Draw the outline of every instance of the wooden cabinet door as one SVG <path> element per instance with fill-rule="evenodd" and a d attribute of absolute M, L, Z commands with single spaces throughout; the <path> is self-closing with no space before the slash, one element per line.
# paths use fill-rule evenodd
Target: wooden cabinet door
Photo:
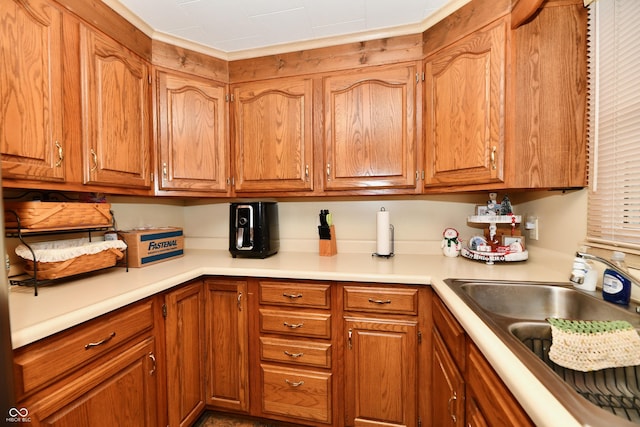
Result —
<path fill-rule="evenodd" d="M 265 82 L 253 82 L 235 86 L 233 92 L 235 171 L 235 192 L 278 191 L 306 191 L 313 190 L 312 168 L 313 164 L 313 131 L 312 126 L 313 88 L 311 79 L 286 78 Z"/>
<path fill-rule="evenodd" d="M 467 369 L 465 376 L 467 381 L 466 398 L 467 423 L 472 426 L 531 426 L 535 425 L 484 357 L 476 345 L 469 341 L 467 348 Z"/>
<path fill-rule="evenodd" d="M 474 33 L 427 58 L 425 74 L 425 186 L 491 183 L 504 181 L 505 110 L 507 30 L 506 21 L 500 21 L 490 27 Z"/>
<path fill-rule="evenodd" d="M 225 409 L 245 412 L 249 411 L 249 362 L 248 345 L 249 337 L 248 322 L 247 285 L 246 281 L 224 280 L 205 280 L 206 289 L 206 352 L 207 356 L 206 367 L 206 394 L 207 404 L 218 409 Z"/>
<path fill-rule="evenodd" d="M 62 79 L 62 12 L 45 0 L 31 0 L 25 1 L 3 0 L 0 4 L 0 98 L 2 102 L 0 108 L 0 150 L 3 178 L 33 179 L 52 181 L 65 181 L 65 175 L 63 162 L 64 146 L 62 120 L 63 116 Z"/>
<path fill-rule="evenodd" d="M 225 86 L 215 82 L 177 73 L 158 72 L 158 125 L 159 147 L 159 189 L 166 190 L 201 191 L 227 193 L 228 163 Z"/>
<path fill-rule="evenodd" d="M 370 426 L 418 426 L 417 405 L 417 322 L 400 320 L 345 318 L 345 334 L 347 341 L 345 348 L 345 426 L 365 425 Z"/>
<path fill-rule="evenodd" d="M 195 422 L 205 406 L 204 385 L 204 336 L 205 332 L 204 321 L 204 312 L 205 304 L 203 282 L 197 281 L 192 284 L 180 288 L 166 295 L 165 299 L 166 311 L 166 323 L 165 327 L 166 341 L 168 412 L 170 427 L 189 426 Z"/>
<path fill-rule="evenodd" d="M 416 67 L 412 65 L 401 65 L 388 68 L 350 72 L 328 76 L 323 79 L 324 127 L 324 162 L 325 190 L 404 188 L 416 188 Z"/>
<path fill-rule="evenodd" d="M 433 334 L 432 379 L 432 413 L 433 419 L 431 425 L 438 426 L 463 427 L 465 424 L 465 386 L 464 379 L 452 357 L 449 353 L 438 331 L 434 329 Z"/>
<path fill-rule="evenodd" d="M 63 387 L 53 387 L 50 393 L 33 405 L 27 403 L 32 426 L 72 427 L 81 426 L 103 427 L 122 426 L 135 426 L 154 427 L 158 425 L 157 383 L 154 339 L 150 337 L 106 358 L 101 364 L 91 366 L 85 373 Z"/>
<path fill-rule="evenodd" d="M 151 180 L 150 167 L 150 75 L 148 63 L 113 40 L 81 24 L 81 58 L 83 126 L 84 183 L 140 188 L 149 188 Z"/>

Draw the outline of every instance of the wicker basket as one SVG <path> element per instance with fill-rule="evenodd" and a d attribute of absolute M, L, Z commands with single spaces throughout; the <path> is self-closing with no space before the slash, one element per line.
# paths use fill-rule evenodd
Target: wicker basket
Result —
<path fill-rule="evenodd" d="M 16 246 L 16 254 L 24 260 L 24 271 L 34 277 L 34 255 L 35 253 L 37 271 L 35 275 L 37 280 L 45 280 L 58 279 L 115 266 L 118 260 L 123 259 L 126 245 L 122 240 L 90 242 L 86 239 L 71 239 L 58 241 L 33 243 L 30 247 L 23 245 Z"/>
<path fill-rule="evenodd" d="M 47 280 L 58 279 L 75 275 L 85 273 L 115 266 L 118 260 L 122 259 L 124 255 L 123 252 L 117 249 L 108 249 L 97 254 L 83 255 L 66 261 L 46 263 L 47 262 L 37 262 L 37 280 Z M 30 260 L 24 260 L 24 269 L 27 274 L 34 275 L 34 263 Z"/>
<path fill-rule="evenodd" d="M 20 220 L 20 228 L 25 229 L 39 230 L 52 229 L 68 229 L 112 226 L 113 222 L 112 215 L 110 211 L 111 205 L 107 203 L 52 202 L 29 201 L 25 202 L 13 202 L 9 201 L 4 204 L 5 212 L 5 229 L 18 229 L 17 215 Z M 15 212 L 15 215 L 10 212 Z"/>

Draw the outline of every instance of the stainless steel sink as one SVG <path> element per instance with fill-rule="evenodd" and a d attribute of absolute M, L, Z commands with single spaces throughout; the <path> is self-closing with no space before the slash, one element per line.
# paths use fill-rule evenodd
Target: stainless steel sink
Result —
<path fill-rule="evenodd" d="M 529 320 L 544 320 L 550 317 L 554 317 L 583 320 L 611 320 L 615 312 L 616 320 L 626 320 L 632 323 L 636 328 L 640 328 L 640 315 L 623 310 L 598 298 L 596 293 L 587 293 L 579 291 L 570 286 L 535 283 L 526 283 L 466 282 L 460 285 L 460 289 L 484 310 L 496 315 Z"/>
<path fill-rule="evenodd" d="M 445 283 L 474 311 L 556 397 L 578 421 L 588 426 L 640 425 L 640 367 L 628 367 L 602 370 L 584 373 L 559 366 L 549 359 L 548 354 L 552 342 L 550 325 L 545 320 L 550 317 L 589 320 L 627 320 L 640 331 L 640 315 L 636 311 L 636 306 L 624 307 L 605 302 L 598 293 L 579 291 L 567 283 L 482 281 L 454 279 L 446 279 Z"/>

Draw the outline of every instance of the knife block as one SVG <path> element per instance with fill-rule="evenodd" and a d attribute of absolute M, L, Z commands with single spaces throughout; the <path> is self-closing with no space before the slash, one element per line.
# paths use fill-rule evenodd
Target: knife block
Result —
<path fill-rule="evenodd" d="M 330 239 L 319 239 L 319 256 L 332 256 L 337 254 L 337 246 L 335 232 L 335 226 L 331 224 L 330 229 Z"/>

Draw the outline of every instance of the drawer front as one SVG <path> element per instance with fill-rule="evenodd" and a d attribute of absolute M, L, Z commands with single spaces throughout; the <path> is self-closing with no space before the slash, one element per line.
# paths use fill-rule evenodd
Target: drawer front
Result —
<path fill-rule="evenodd" d="M 465 362 L 465 331 L 458 322 L 444 305 L 444 304 L 438 297 L 434 297 L 432 305 L 433 319 L 434 326 L 439 332 L 445 345 L 461 370 L 464 370 Z"/>
<path fill-rule="evenodd" d="M 331 335 L 331 318 L 330 314 L 305 312 L 299 311 L 285 311 L 265 309 L 260 309 L 260 331 L 268 333 L 288 334 L 288 335 L 312 337 L 323 338 L 329 339 Z"/>
<path fill-rule="evenodd" d="M 344 309 L 358 311 L 392 313 L 417 315 L 418 307 L 418 289 L 388 287 L 384 288 L 363 286 L 359 287 L 351 286 L 344 286 Z"/>
<path fill-rule="evenodd" d="M 325 368 L 331 368 L 331 344 L 327 343 L 297 340 L 266 337 L 260 337 L 260 350 L 261 360 L 265 361 L 280 362 L 307 366 Z"/>
<path fill-rule="evenodd" d="M 331 373 L 283 368 L 267 365 L 262 365 L 262 411 L 266 414 L 275 414 L 300 419 L 310 420 L 329 424 L 331 420 Z"/>
<path fill-rule="evenodd" d="M 259 290 L 259 299 L 261 304 L 323 308 L 328 309 L 330 305 L 330 285 L 326 284 L 311 284 L 296 282 L 272 281 L 260 281 Z"/>
<path fill-rule="evenodd" d="M 123 309 L 67 331 L 19 349 L 14 352 L 14 370 L 16 374 L 16 385 L 20 393 L 18 397 L 45 385 L 60 376 L 70 373 L 113 349 L 129 339 L 145 331 L 153 329 L 153 303 L 150 301 Z"/>

